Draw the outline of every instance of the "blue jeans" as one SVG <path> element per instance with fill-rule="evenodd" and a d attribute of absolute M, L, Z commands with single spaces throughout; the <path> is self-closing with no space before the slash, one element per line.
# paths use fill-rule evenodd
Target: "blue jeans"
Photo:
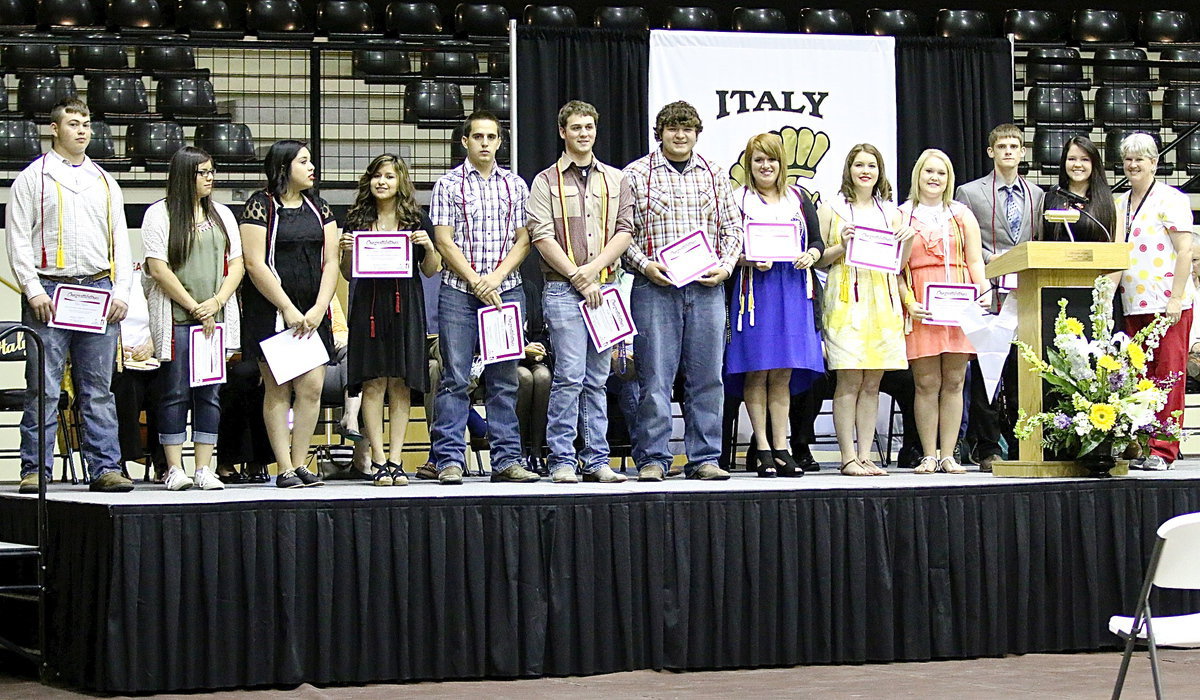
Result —
<path fill-rule="evenodd" d="M 191 408 L 193 421 L 192 442 L 215 445 L 220 421 L 219 384 L 214 384 L 196 387 L 190 387 L 189 365 L 190 333 L 193 326 L 179 324 L 173 327 L 173 361 L 164 363 L 161 378 L 158 414 L 159 442 L 163 445 L 182 445 L 185 441 L 185 433 L 189 408 Z"/>
<path fill-rule="evenodd" d="M 439 471 L 449 466 L 464 467 L 466 443 L 464 433 L 470 407 L 468 391 L 469 376 L 478 341 L 477 311 L 486 305 L 476 297 L 443 284 L 438 299 L 439 346 L 443 362 L 443 369 L 435 400 L 435 417 L 431 432 L 431 458 Z M 486 390 L 487 428 L 493 472 L 499 472 L 521 463 L 521 440 L 516 413 L 517 379 L 517 359 L 487 365 L 483 371 L 482 382 Z M 524 294 L 520 285 L 501 294 L 503 302 L 523 304 Z"/>
<path fill-rule="evenodd" d="M 672 428 L 671 397 L 676 374 L 681 368 L 684 375 L 683 413 L 685 426 L 684 447 L 688 460 L 685 471 L 689 476 L 699 465 L 717 462 L 720 455 L 721 415 L 723 396 L 722 367 L 727 313 L 723 287 L 706 287 L 695 281 L 681 288 L 659 286 L 637 273 L 631 293 L 631 312 L 639 332 L 634 341 L 636 364 L 641 392 L 637 420 L 632 428 L 634 462 L 640 468 L 655 464 L 667 470 L 673 458 L 669 445 Z"/>
<path fill-rule="evenodd" d="M 52 474 L 54 448 L 58 424 L 58 406 L 64 369 L 68 355 L 73 358 L 72 369 L 76 400 L 82 424 L 81 450 L 93 480 L 105 472 L 122 470 L 116 404 L 111 388 L 119 324 L 109 324 L 104 335 L 50 327 L 35 318 L 28 304 L 23 300 L 22 321 L 39 333 L 46 347 L 45 367 L 46 377 L 43 415 L 38 417 L 36 396 L 38 352 L 33 342 L 27 343 L 26 384 L 25 406 L 20 426 L 21 442 L 20 453 L 22 478 L 37 471 L 37 425 L 45 424 L 45 449 L 40 461 L 48 475 Z M 111 290 L 111 282 L 106 278 L 82 285 Z M 43 279 L 43 288 L 53 298 L 57 283 Z"/>
<path fill-rule="evenodd" d="M 609 449 L 607 438 L 606 382 L 610 371 L 609 351 L 597 352 L 590 338 L 578 304 L 584 299 L 568 282 L 546 281 L 543 291 L 543 311 L 555 355 L 554 372 L 548 406 L 547 441 L 550 471 L 565 467 L 574 469 L 576 461 L 575 441 L 577 432 L 582 432 L 583 446 L 578 456 L 582 461 L 584 473 L 592 473 L 609 464 Z"/>

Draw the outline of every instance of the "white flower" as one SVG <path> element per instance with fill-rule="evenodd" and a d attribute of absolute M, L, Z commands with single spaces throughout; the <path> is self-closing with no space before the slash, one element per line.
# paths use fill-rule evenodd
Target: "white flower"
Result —
<path fill-rule="evenodd" d="M 1073 420 L 1075 432 L 1081 437 L 1092 431 L 1094 428 L 1087 414 L 1082 412 L 1080 412 L 1075 415 Z"/>

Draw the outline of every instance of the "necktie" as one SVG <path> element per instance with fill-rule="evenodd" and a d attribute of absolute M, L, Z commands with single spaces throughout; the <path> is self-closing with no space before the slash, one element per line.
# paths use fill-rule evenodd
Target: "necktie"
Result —
<path fill-rule="evenodd" d="M 1020 203 L 1016 194 L 1016 185 L 1003 187 L 1006 192 L 1005 206 L 1006 216 L 1009 224 L 1011 240 L 1015 243 L 1018 239 L 1020 234 L 1021 220 L 1021 216 Z"/>

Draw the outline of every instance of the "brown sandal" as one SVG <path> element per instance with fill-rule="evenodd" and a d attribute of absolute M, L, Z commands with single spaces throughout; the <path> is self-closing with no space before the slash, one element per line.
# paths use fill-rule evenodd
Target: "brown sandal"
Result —
<path fill-rule="evenodd" d="M 872 476 L 869 470 L 861 463 L 856 458 L 841 465 L 840 471 L 843 475 L 857 477 L 868 476 Z"/>

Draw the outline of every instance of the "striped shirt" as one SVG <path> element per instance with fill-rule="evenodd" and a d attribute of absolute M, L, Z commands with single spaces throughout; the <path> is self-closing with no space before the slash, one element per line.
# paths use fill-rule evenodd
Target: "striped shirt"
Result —
<path fill-rule="evenodd" d="M 624 258 L 628 265 L 641 272 L 651 260 L 657 262 L 656 254 L 659 249 L 699 229 L 705 231 L 725 270 L 731 273 L 742 250 L 743 232 L 740 213 L 733 200 L 731 183 L 724 170 L 695 152 L 681 173 L 670 164 L 659 149 L 629 164 L 624 170 L 624 187 L 630 188 L 634 201 L 633 224 L 633 241 Z"/>
<path fill-rule="evenodd" d="M 453 227 L 453 239 L 474 271 L 482 275 L 494 271 L 512 249 L 516 239 L 516 229 L 524 227 L 527 219 L 526 208 L 529 191 L 524 181 L 507 169 L 495 166 L 492 175 L 486 179 L 468 160 L 441 176 L 434 186 L 430 208 L 430 218 L 434 226 Z M 443 272 L 442 282 L 455 289 L 470 294 L 470 285 L 447 267 Z M 496 291 L 504 292 L 521 284 L 520 272 L 514 269 Z"/>

